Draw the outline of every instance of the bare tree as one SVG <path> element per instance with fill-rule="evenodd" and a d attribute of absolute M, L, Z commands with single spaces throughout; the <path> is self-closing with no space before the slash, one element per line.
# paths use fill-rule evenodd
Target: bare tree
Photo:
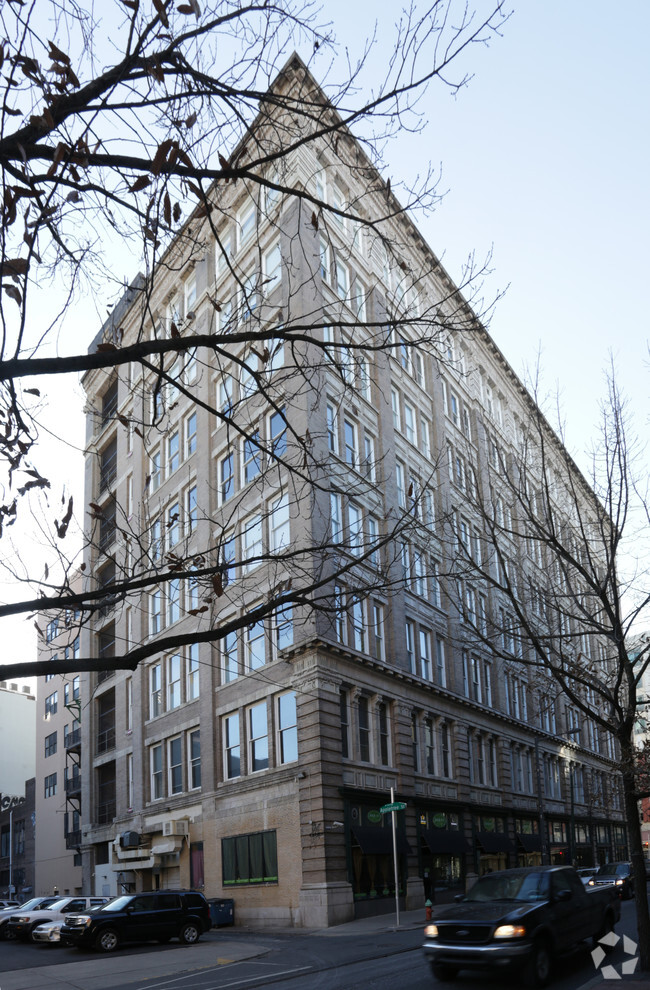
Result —
<path fill-rule="evenodd" d="M 358 100 L 356 91 L 370 47 L 342 83 L 321 90 L 302 61 L 289 55 L 297 38 L 321 62 L 332 43 L 309 6 L 265 2 L 246 4 L 116 0 L 99 19 L 74 0 L 39 5 L 10 0 L 2 11 L 4 75 L 0 143 L 3 181 L 0 381 L 3 425 L 0 447 L 6 477 L 0 514 L 3 529 L 20 526 L 20 499 L 51 486 L 38 461 L 36 403 L 41 401 L 38 376 L 85 373 L 90 393 L 102 395 L 102 408 L 91 411 L 91 433 L 113 420 L 152 452 L 165 441 L 171 409 L 186 400 L 225 425 L 249 457 L 251 476 L 259 485 L 282 465 L 289 473 L 292 503 L 322 514 L 322 498 L 347 491 L 348 478 L 330 478 L 323 454 L 327 438 L 296 427 L 287 411 L 317 392 L 324 367 L 334 367 L 348 393 L 365 387 L 369 358 L 379 363 L 391 349 L 432 350 L 449 331 L 471 329 L 476 321 L 461 294 L 474 286 L 475 271 L 457 288 L 425 247 L 414 254 L 406 211 L 431 208 L 437 196 L 431 171 L 413 186 L 392 189 L 379 174 L 384 139 L 423 125 L 417 102 L 430 81 L 457 89 L 467 78 L 453 67 L 470 45 L 488 43 L 506 19 L 500 2 L 481 17 L 439 0 L 423 11 L 409 10 L 398 23 L 395 49 L 373 98 Z M 151 653 L 186 641 L 219 640 L 232 628 L 217 618 L 230 567 L 243 563 L 228 556 L 228 518 L 196 548 L 189 539 L 193 526 L 211 527 L 210 492 L 163 520 L 150 509 L 157 467 L 146 478 L 137 516 L 111 488 L 117 452 L 95 447 L 101 497 L 84 506 L 76 525 L 84 533 L 86 574 L 80 591 L 71 592 L 81 553 L 64 549 L 76 517 L 72 498 L 64 498 L 56 514 L 45 511 L 42 525 L 52 562 L 43 575 L 13 568 L 13 577 L 32 587 L 23 601 L 0 607 L 0 616 L 69 610 L 82 625 L 130 598 L 185 582 L 192 586 L 190 611 L 204 628 L 147 643 L 117 645 L 98 657 L 76 657 L 77 670 L 132 667 Z M 359 545 L 359 533 L 328 521 L 317 538 L 282 552 L 257 551 L 261 561 L 283 573 L 271 596 L 235 621 L 240 625 L 291 606 L 332 610 L 332 580 L 354 573 L 355 594 L 364 595 L 395 580 L 391 549 L 408 520 L 396 519 Z M 52 352 L 79 295 L 92 294 L 108 284 L 116 286 L 117 303 L 88 352 L 60 356 Z M 227 299 L 206 289 L 199 307 L 188 289 L 179 307 L 167 298 L 169 284 L 195 269 L 199 282 L 208 249 L 214 244 L 235 288 Z M 281 236 L 278 258 L 266 257 L 260 244 L 254 272 L 242 269 L 225 232 L 228 226 L 255 238 L 263 219 Z M 390 274 L 390 292 L 350 277 L 347 262 L 360 243 Z M 195 384 L 234 364 L 250 385 L 222 405 Z M 266 435 L 251 427 L 246 409 L 252 392 L 277 414 L 278 434 Z M 332 331 L 319 299 L 308 302 L 309 288 L 319 275 L 342 301 Z M 345 195 L 323 185 L 318 156 L 325 157 L 348 176 Z M 141 272 L 126 288 L 114 273 L 115 257 L 126 255 Z M 360 496 L 379 491 L 379 464 L 367 469 Z M 41 665 L 7 664 L 4 676 L 42 673 Z M 126 416 L 113 400 L 126 389 L 133 399 Z M 256 206 L 250 217 L 240 213 L 241 190 Z M 357 573 L 383 549 L 383 568 Z M 350 234 L 347 248 L 337 243 L 337 224 Z M 286 237 L 285 219 L 293 210 L 293 235 Z M 269 331 L 269 307 L 280 314 Z"/>
<path fill-rule="evenodd" d="M 529 400 L 529 416 L 508 449 L 487 432 L 488 461 L 467 493 L 466 511 L 481 530 L 480 546 L 472 545 L 454 512 L 447 517 L 451 565 L 448 578 L 449 592 L 473 637 L 514 669 L 527 671 L 528 682 L 539 705 L 540 725 L 544 722 L 544 705 L 563 712 L 554 730 L 582 749 L 609 755 L 622 774 L 624 811 L 634 871 L 641 969 L 650 969 L 650 929 L 638 801 L 648 795 L 647 758 L 635 746 L 634 727 L 639 715 L 639 686 L 650 661 L 650 642 L 638 633 L 647 623 L 650 589 L 640 547 L 648 521 L 648 500 L 640 466 L 641 447 L 631 431 L 629 411 L 611 372 L 587 482 L 537 405 Z M 479 588 L 489 605 L 481 611 L 474 608 L 467 587 Z M 602 800 L 602 795 L 589 780 L 584 785 Z"/>

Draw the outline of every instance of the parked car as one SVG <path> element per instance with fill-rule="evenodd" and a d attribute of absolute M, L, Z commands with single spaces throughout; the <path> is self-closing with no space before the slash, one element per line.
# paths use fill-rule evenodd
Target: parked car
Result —
<path fill-rule="evenodd" d="M 65 916 L 69 912 L 89 911 L 106 903 L 109 899 L 105 897 L 66 896 L 55 899 L 47 906 L 42 905 L 33 910 L 22 910 L 18 913 L 14 913 L 9 917 L 8 926 L 9 933 L 22 940 L 30 939 L 34 930 L 39 926 L 47 922 L 62 922 Z"/>
<path fill-rule="evenodd" d="M 211 923 L 209 905 L 203 894 L 196 891 L 159 891 L 119 896 L 89 914 L 68 914 L 60 932 L 61 939 L 81 947 L 90 946 L 99 951 L 112 952 L 123 942 L 154 940 L 166 942 L 175 937 L 187 944 L 196 943 L 202 934 L 210 929 Z"/>
<path fill-rule="evenodd" d="M 20 907 L 20 902 L 16 900 L 6 900 L 0 899 L 0 910 L 4 910 L 10 908 L 15 908 Z"/>
<path fill-rule="evenodd" d="M 613 862 L 604 864 L 599 868 L 589 882 L 589 886 L 598 886 L 608 884 L 614 884 L 617 888 L 622 899 L 631 899 L 634 895 L 634 886 L 631 862 Z"/>
<path fill-rule="evenodd" d="M 582 882 L 584 886 L 588 885 L 589 881 L 594 875 L 598 867 L 587 867 L 585 868 L 578 868 L 576 871 Z"/>
<path fill-rule="evenodd" d="M 58 944 L 61 942 L 60 931 L 63 921 L 50 921 L 39 925 L 32 930 L 31 937 L 32 942 L 38 944 L 44 943 L 49 944 Z"/>
<path fill-rule="evenodd" d="M 59 898 L 55 896 L 40 896 L 31 899 L 19 906 L 25 912 L 37 909 L 37 908 L 47 906 Z M 0 911 L 0 940 L 9 937 L 8 923 L 11 916 L 16 913 L 16 908 L 8 908 Z"/>
<path fill-rule="evenodd" d="M 453 980 L 460 970 L 491 969 L 496 972 L 522 968 L 528 985 L 541 988 L 549 982 L 555 958 L 588 937 L 596 941 L 613 930 L 615 922 L 620 918 L 620 900 L 613 885 L 603 888 L 585 888 L 572 867 L 538 866 L 494 872 L 480 877 L 466 895 L 459 898 L 456 904 L 435 908 L 432 923 L 426 925 L 423 950 L 431 965 L 434 977 L 441 981 Z"/>

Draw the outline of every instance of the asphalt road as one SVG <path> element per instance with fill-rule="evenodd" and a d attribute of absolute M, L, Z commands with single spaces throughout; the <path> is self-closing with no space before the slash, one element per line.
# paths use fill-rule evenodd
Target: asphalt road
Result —
<path fill-rule="evenodd" d="M 0 942 L 0 990 L 247 990 L 271 986 L 278 990 L 430 990 L 436 985 L 421 951 L 421 929 L 361 933 L 323 934 L 253 932 L 227 928 L 208 933 L 197 946 L 147 944 L 123 948 L 107 957 L 60 946 L 41 946 L 12 942 Z M 590 953 L 590 946 L 584 945 L 559 962 L 553 983 L 554 990 L 580 990 L 598 977 Z M 521 990 L 519 978 L 492 977 L 483 973 L 462 973 L 454 984 L 458 990 L 501 990 L 505 985 L 512 990 Z M 636 939 L 636 922 L 633 902 L 624 902 L 618 933 Z M 621 944 L 606 963 L 619 967 L 624 955 Z"/>

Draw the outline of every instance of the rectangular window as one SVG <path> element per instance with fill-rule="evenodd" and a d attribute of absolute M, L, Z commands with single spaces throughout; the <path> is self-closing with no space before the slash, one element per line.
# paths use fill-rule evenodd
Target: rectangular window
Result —
<path fill-rule="evenodd" d="M 343 428 L 344 442 L 344 451 L 345 461 L 355 469 L 358 464 L 357 429 L 355 425 L 347 420 L 344 420 Z"/>
<path fill-rule="evenodd" d="M 151 747 L 150 754 L 151 793 L 151 799 L 155 800 L 163 797 L 163 752 L 162 743 Z"/>
<path fill-rule="evenodd" d="M 415 444 L 416 442 L 416 426 L 415 411 L 406 401 L 404 404 L 404 425 L 406 438 L 410 443 Z"/>
<path fill-rule="evenodd" d="M 263 254 L 263 273 L 264 277 L 263 290 L 265 296 L 269 294 L 280 284 L 281 276 L 281 260 L 282 262 L 280 242 L 278 241 Z"/>
<path fill-rule="evenodd" d="M 48 798 L 56 795 L 57 789 L 57 773 L 55 772 L 44 778 L 44 798 Z"/>
<path fill-rule="evenodd" d="M 428 630 L 421 628 L 419 632 L 420 662 L 420 675 L 424 680 L 432 680 L 431 671 L 431 634 Z"/>
<path fill-rule="evenodd" d="M 245 525 L 242 534 L 242 557 L 244 564 L 244 570 L 249 571 L 255 568 L 261 563 L 262 548 L 262 522 L 261 515 L 258 514 L 250 518 Z"/>
<path fill-rule="evenodd" d="M 353 645 L 355 649 L 361 652 L 365 652 L 366 648 L 365 611 L 364 602 L 355 597 L 352 602 L 351 613 L 353 640 Z"/>
<path fill-rule="evenodd" d="M 180 706 L 181 702 L 181 660 L 180 656 L 176 654 L 167 659 L 167 709 L 171 710 Z"/>
<path fill-rule="evenodd" d="M 364 476 L 373 482 L 376 480 L 376 469 L 375 442 L 374 437 L 366 433 L 364 436 L 364 444 L 362 470 Z"/>
<path fill-rule="evenodd" d="M 179 466 L 180 460 L 179 432 L 176 429 L 167 439 L 167 476 L 169 477 L 172 473 L 176 471 Z"/>
<path fill-rule="evenodd" d="M 239 715 L 235 714 L 224 718 L 225 775 L 227 779 L 232 779 L 240 776 L 241 772 L 240 759 L 240 748 Z"/>
<path fill-rule="evenodd" d="M 290 527 L 288 497 L 286 494 L 271 503 L 269 544 L 272 552 L 278 552 L 284 549 L 289 545 L 290 539 Z"/>
<path fill-rule="evenodd" d="M 57 750 L 57 732 L 55 731 L 45 737 L 44 744 L 44 754 L 45 758 L 56 754 Z"/>
<path fill-rule="evenodd" d="M 260 474 L 261 468 L 261 453 L 259 445 L 259 432 L 255 431 L 248 437 L 244 439 L 242 468 L 243 476 L 243 484 L 247 484 Z"/>
<path fill-rule="evenodd" d="M 265 665 L 265 649 L 264 622 L 261 620 L 246 627 L 245 634 L 246 667 L 247 671 L 252 671 Z"/>
<path fill-rule="evenodd" d="M 331 261 L 330 248 L 329 244 L 322 236 L 319 240 L 320 270 L 320 274 L 323 281 L 329 284 L 331 283 Z"/>
<path fill-rule="evenodd" d="M 197 415 L 195 411 L 185 420 L 185 456 L 186 458 L 192 455 L 196 451 L 197 435 Z"/>
<path fill-rule="evenodd" d="M 368 549 L 369 551 L 368 562 L 375 567 L 380 567 L 380 549 L 378 545 L 380 537 L 379 534 L 379 521 L 375 516 L 369 515 L 367 520 L 368 532 Z"/>
<path fill-rule="evenodd" d="M 364 762 L 370 762 L 371 751 L 370 740 L 370 728 L 369 701 L 367 697 L 363 696 L 359 696 L 358 701 L 358 731 L 359 753 L 359 759 Z"/>
<path fill-rule="evenodd" d="M 166 521 L 167 535 L 166 543 L 168 548 L 172 548 L 176 546 L 180 539 L 180 507 L 177 501 L 168 508 Z"/>
<path fill-rule="evenodd" d="M 286 421 L 284 408 L 275 411 L 269 418 L 268 431 L 270 444 L 269 444 L 272 455 L 277 458 L 281 458 L 285 456 L 287 449 Z"/>
<path fill-rule="evenodd" d="M 181 588 L 179 580 L 171 580 L 168 584 L 168 598 L 167 602 L 168 624 L 170 625 L 176 622 L 180 619 L 180 600 Z"/>
<path fill-rule="evenodd" d="M 186 504 L 186 525 L 188 535 L 192 534 L 196 529 L 198 522 L 198 490 L 195 484 L 187 490 L 185 498 Z"/>
<path fill-rule="evenodd" d="M 45 715 L 46 719 L 55 714 L 58 709 L 58 691 L 56 691 L 45 698 Z"/>
<path fill-rule="evenodd" d="M 150 456 L 149 468 L 150 488 L 152 492 L 157 491 L 160 486 L 161 482 L 162 465 L 161 462 L 161 453 L 160 449 L 156 449 Z"/>
<path fill-rule="evenodd" d="M 256 224 L 256 212 L 255 203 L 252 202 L 244 207 L 240 213 L 238 219 L 239 243 L 239 248 L 243 247 L 252 236 L 255 230 Z"/>
<path fill-rule="evenodd" d="M 222 640 L 223 676 L 224 683 L 229 683 L 239 677 L 238 650 L 237 632 L 231 630 Z"/>
<path fill-rule="evenodd" d="M 150 613 L 150 635 L 154 635 L 161 631 L 162 627 L 162 600 L 160 591 L 154 591 L 149 595 Z"/>
<path fill-rule="evenodd" d="M 401 431 L 400 401 L 399 394 L 396 389 L 391 389 L 391 403 L 393 422 L 394 428 L 399 431 Z"/>
<path fill-rule="evenodd" d="M 160 663 L 156 663 L 150 669 L 149 675 L 150 695 L 150 718 L 154 718 L 161 714 L 163 710 L 162 701 L 162 672 Z"/>
<path fill-rule="evenodd" d="M 405 509 L 406 507 L 406 494 L 404 478 L 404 469 L 401 463 L 397 462 L 396 465 L 396 480 L 398 504 L 399 507 Z"/>
<path fill-rule="evenodd" d="M 278 762 L 282 764 L 298 760 L 297 735 L 297 719 L 296 696 L 294 692 L 281 695 L 277 701 L 278 751 Z"/>
<path fill-rule="evenodd" d="M 190 789 L 197 789 L 201 787 L 201 759 L 200 736 L 200 729 L 192 730 L 188 735 L 188 776 Z"/>
<path fill-rule="evenodd" d="M 224 375 L 218 383 L 217 390 L 217 409 L 222 415 L 227 417 L 231 415 L 233 406 L 233 381 L 231 375 Z"/>
<path fill-rule="evenodd" d="M 249 772 L 255 772 L 268 769 L 269 763 L 268 730 L 266 701 L 249 708 L 248 715 L 249 755 Z"/>
<path fill-rule="evenodd" d="M 335 612 L 334 616 L 335 626 L 335 633 L 337 641 L 343 645 L 347 645 L 347 618 L 345 597 L 345 593 L 343 589 L 340 585 L 335 585 L 334 592 L 334 602 Z"/>
<path fill-rule="evenodd" d="M 348 506 L 348 525 L 349 549 L 352 554 L 356 556 L 360 556 L 363 549 L 363 519 L 362 512 L 360 508 L 350 503 Z"/>
<path fill-rule="evenodd" d="M 379 760 L 381 765 L 386 766 L 390 765 L 389 728 L 388 711 L 386 703 L 382 702 L 377 705 L 378 738 Z"/>
<path fill-rule="evenodd" d="M 246 319 L 251 316 L 256 309 L 258 305 L 257 276 L 253 271 L 242 279 L 241 288 L 241 319 Z"/>
<path fill-rule="evenodd" d="M 221 504 L 225 503 L 234 493 L 234 457 L 233 453 L 229 453 L 219 461 L 219 499 Z"/>
<path fill-rule="evenodd" d="M 347 692 L 344 690 L 340 690 L 339 697 L 340 718 L 341 730 L 341 739 L 342 757 L 346 759 L 349 757 L 349 732 L 350 728 L 349 721 L 349 713 Z"/>
<path fill-rule="evenodd" d="M 373 632 L 374 644 L 374 655 L 377 660 L 384 661 L 385 657 L 384 617 L 384 610 L 382 605 L 378 604 L 373 604 L 372 609 Z"/>
<path fill-rule="evenodd" d="M 274 641 L 275 652 L 280 651 L 292 645 L 293 641 L 293 612 L 291 606 L 285 606 L 277 610 L 273 617 Z"/>
<path fill-rule="evenodd" d="M 277 855 L 276 831 L 267 831 L 254 834 L 231 837 L 222 839 L 223 886 L 242 884 L 278 882 Z"/>
<path fill-rule="evenodd" d="M 182 793 L 183 789 L 182 741 L 182 737 L 178 736 L 168 741 L 168 793 L 171 795 Z"/>
<path fill-rule="evenodd" d="M 328 403 L 326 412 L 327 416 L 327 439 L 329 451 L 335 454 L 338 454 L 338 426 L 336 409 Z"/>
<path fill-rule="evenodd" d="M 442 771 L 442 775 L 449 779 L 452 775 L 452 768 L 450 742 L 450 734 L 449 727 L 445 722 L 440 726 L 441 749 Z"/>
<path fill-rule="evenodd" d="M 407 660 L 407 668 L 410 674 L 415 672 L 415 658 L 414 635 L 414 623 L 410 620 L 406 620 L 405 627 L 406 656 Z"/>
<path fill-rule="evenodd" d="M 186 693 L 186 697 L 187 701 L 194 700 L 199 697 L 199 688 L 200 684 L 199 677 L 199 648 L 198 644 L 192 644 L 188 647 L 187 654 Z"/>
<path fill-rule="evenodd" d="M 337 493 L 330 493 L 331 529 L 331 535 L 332 543 L 342 543 L 342 522 L 341 499 L 341 495 Z"/>
<path fill-rule="evenodd" d="M 338 258 L 335 265 L 336 279 L 336 290 L 337 294 L 342 301 L 347 301 L 350 290 L 350 275 L 348 267 Z"/>

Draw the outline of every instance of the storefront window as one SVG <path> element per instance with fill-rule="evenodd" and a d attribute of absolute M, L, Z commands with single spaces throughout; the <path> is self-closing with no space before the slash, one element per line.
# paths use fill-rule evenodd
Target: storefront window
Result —
<path fill-rule="evenodd" d="M 456 894 L 464 890 L 465 867 L 466 855 L 470 848 L 462 827 L 462 822 L 457 812 L 446 809 L 422 809 L 419 814 L 419 822 L 421 875 L 424 883 L 425 899 L 440 903 L 451 901 Z"/>
<path fill-rule="evenodd" d="M 474 819 L 474 827 L 476 839 L 477 867 L 479 875 L 508 868 L 508 855 L 516 849 L 507 832 L 505 819 L 492 816 L 476 815 Z"/>

